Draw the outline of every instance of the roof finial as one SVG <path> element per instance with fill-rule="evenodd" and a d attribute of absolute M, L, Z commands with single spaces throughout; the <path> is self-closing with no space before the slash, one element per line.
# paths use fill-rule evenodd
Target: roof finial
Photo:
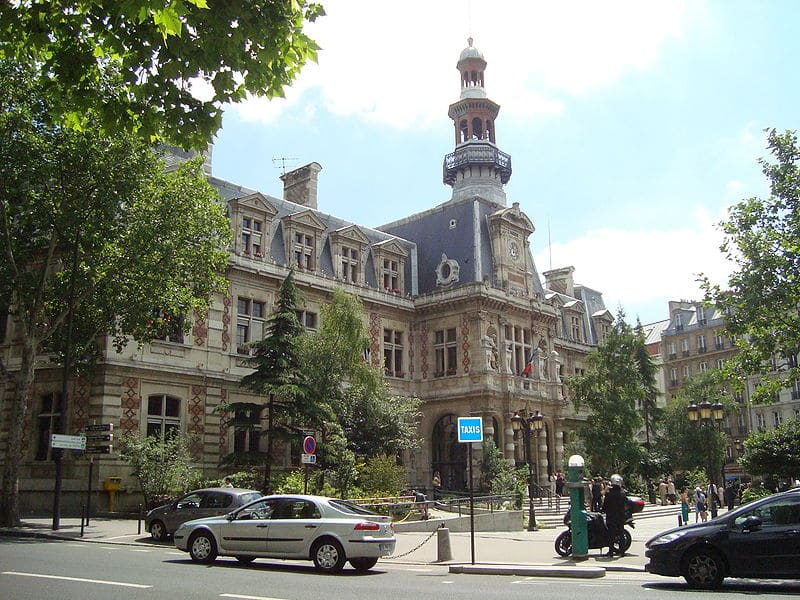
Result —
<path fill-rule="evenodd" d="M 472 47 L 473 43 L 473 39 L 472 37 L 468 37 L 468 46 Z"/>

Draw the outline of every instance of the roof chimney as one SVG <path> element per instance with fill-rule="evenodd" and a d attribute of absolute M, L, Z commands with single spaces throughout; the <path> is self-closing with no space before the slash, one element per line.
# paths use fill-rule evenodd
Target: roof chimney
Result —
<path fill-rule="evenodd" d="M 549 290 L 567 295 L 574 298 L 574 282 L 573 275 L 575 268 L 571 266 L 565 267 L 551 270 L 543 273 L 546 281 L 546 286 Z"/>
<path fill-rule="evenodd" d="M 322 168 L 316 161 L 279 176 L 284 184 L 284 199 L 297 204 L 305 206 L 312 209 L 317 209 L 318 174 Z"/>

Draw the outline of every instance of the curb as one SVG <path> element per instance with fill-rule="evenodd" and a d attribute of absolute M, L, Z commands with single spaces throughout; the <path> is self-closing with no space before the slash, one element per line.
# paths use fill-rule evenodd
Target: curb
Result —
<path fill-rule="evenodd" d="M 450 565 L 449 572 L 456 574 L 499 575 L 505 575 L 539 577 L 549 577 L 580 578 L 587 579 L 605 577 L 606 569 L 602 567 L 576 567 L 505 565 L 483 565 Z"/>

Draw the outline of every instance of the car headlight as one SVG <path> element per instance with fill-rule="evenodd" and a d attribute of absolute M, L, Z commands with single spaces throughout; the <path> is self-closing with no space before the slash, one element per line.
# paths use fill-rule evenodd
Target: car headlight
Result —
<path fill-rule="evenodd" d="M 689 532 L 686 530 L 682 530 L 680 531 L 676 531 L 665 534 L 652 539 L 648 544 L 648 547 L 658 545 L 670 543 L 675 541 L 679 539 Z"/>

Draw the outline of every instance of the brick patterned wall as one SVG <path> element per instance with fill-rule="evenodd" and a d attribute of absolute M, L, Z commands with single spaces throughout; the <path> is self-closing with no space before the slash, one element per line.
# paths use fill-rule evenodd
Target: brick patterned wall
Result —
<path fill-rule="evenodd" d="M 203 440 L 205 429 L 205 422 L 204 415 L 207 392 L 205 386 L 199 385 L 191 385 L 191 396 L 188 403 L 187 410 L 187 433 L 191 439 L 190 453 L 195 460 L 201 460 L 203 453 Z"/>
<path fill-rule="evenodd" d="M 463 356 L 462 363 L 465 375 L 469 373 L 471 364 L 470 349 L 471 346 L 469 337 L 470 335 L 469 318 L 465 313 L 462 317 L 461 327 L 462 341 L 462 348 Z"/>
<path fill-rule="evenodd" d="M 123 436 L 129 434 L 139 434 L 139 416 L 141 408 L 140 379 L 131 377 L 125 379 L 122 383 L 120 430 Z"/>

